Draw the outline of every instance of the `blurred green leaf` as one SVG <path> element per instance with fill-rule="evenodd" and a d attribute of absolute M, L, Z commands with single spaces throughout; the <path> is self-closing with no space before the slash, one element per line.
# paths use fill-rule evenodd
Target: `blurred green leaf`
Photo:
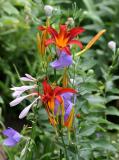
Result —
<path fill-rule="evenodd" d="M 18 15 L 19 13 L 17 9 L 9 2 L 5 2 L 3 6 L 2 6 L 4 11 L 10 15 L 14 14 Z"/>
<path fill-rule="evenodd" d="M 113 95 L 112 96 L 108 96 L 106 99 L 107 103 L 108 103 L 114 100 L 118 100 L 119 98 L 119 96 Z"/>
<path fill-rule="evenodd" d="M 112 145 L 106 142 L 107 141 L 102 141 L 101 140 L 93 142 L 92 141 L 91 145 L 93 149 L 99 149 L 97 148 L 102 149 L 109 151 L 114 152 L 116 151 L 116 148 Z"/>
<path fill-rule="evenodd" d="M 81 136 L 88 136 L 92 135 L 95 131 L 97 126 L 95 125 L 91 125 L 89 126 L 84 126 L 84 128 L 81 128 L 80 133 Z"/>
<path fill-rule="evenodd" d="M 105 111 L 106 115 L 114 115 L 119 116 L 119 110 L 116 108 L 112 106 L 111 107 L 107 107 L 106 112 Z"/>

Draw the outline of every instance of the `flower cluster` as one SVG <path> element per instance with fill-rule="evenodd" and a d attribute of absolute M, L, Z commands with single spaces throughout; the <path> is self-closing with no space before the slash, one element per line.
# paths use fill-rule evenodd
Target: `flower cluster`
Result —
<path fill-rule="evenodd" d="M 37 80 L 28 74 L 24 74 L 27 76 L 19 78 L 23 81 L 28 81 L 33 83 L 35 84 L 27 86 L 29 85 L 18 87 L 14 87 L 10 89 L 14 91 L 12 95 L 16 98 L 11 102 L 10 101 L 10 106 L 13 107 L 17 105 L 23 101 L 23 100 L 28 98 L 30 97 L 34 97 L 34 99 L 32 103 L 23 109 L 19 116 L 20 119 L 24 118 L 28 113 L 32 106 L 40 100 L 45 107 L 45 108 L 48 114 L 49 119 L 51 123 L 52 124 L 54 125 L 59 124 L 57 116 L 63 115 L 63 123 L 62 125 L 69 127 L 70 127 L 72 122 L 71 120 L 71 116 L 73 111 L 73 107 L 72 98 L 75 93 L 76 95 L 76 91 L 74 89 L 70 88 L 65 88 L 57 86 L 52 85 L 50 85 L 45 78 L 42 83 L 42 90 L 41 92 L 37 91 L 37 83 L 36 85 Z M 21 95 L 27 91 L 31 92 L 30 93 L 26 95 L 22 96 Z"/>
<path fill-rule="evenodd" d="M 100 37 L 105 31 L 105 30 L 100 31 L 97 35 L 93 37 L 91 41 L 87 44 L 85 48 L 83 50 L 83 45 L 79 40 L 75 39 L 74 38 L 83 33 L 86 30 L 82 27 L 75 27 L 70 29 L 68 28 L 68 24 L 72 21 L 74 25 L 74 22 L 71 16 L 65 24 L 60 24 L 59 27 L 59 31 L 58 31 L 50 25 L 50 18 L 53 11 L 53 8 L 49 6 L 45 6 L 45 10 L 47 17 L 46 26 L 39 26 L 38 29 L 41 32 L 37 34 L 37 39 L 38 49 L 41 56 L 41 61 L 43 57 L 45 57 L 43 60 L 47 61 L 49 52 L 46 55 L 47 51 L 47 49 L 52 43 L 55 47 L 55 54 L 54 54 L 56 59 L 52 62 L 47 62 L 55 71 L 58 69 L 64 69 L 64 75 L 62 76 L 64 81 L 63 85 L 60 86 L 54 83 L 49 83 L 49 76 L 48 78 L 46 74 L 46 77 L 41 81 L 35 78 L 28 74 L 24 74 L 26 75 L 24 77 L 20 77 L 20 79 L 23 83 L 23 84 L 27 82 L 27 84 L 30 83 L 30 85 L 23 85 L 19 87 L 12 87 L 11 90 L 13 91 L 12 95 L 14 99 L 11 103 L 10 101 L 10 106 L 13 107 L 21 103 L 23 100 L 28 99 L 32 102 L 22 110 L 19 116 L 20 119 L 26 117 L 32 107 L 35 107 L 35 104 L 39 105 L 39 101 L 45 109 L 47 113 L 49 120 L 52 125 L 56 127 L 59 125 L 62 127 L 67 127 L 69 130 L 72 126 L 72 124 L 74 117 L 74 106 L 76 103 L 76 96 L 77 92 L 75 89 L 68 87 L 68 82 L 67 69 L 73 62 L 73 58 L 71 50 L 72 50 L 71 45 L 74 44 L 78 45 L 80 49 L 80 51 L 74 55 L 78 56 L 80 55 L 89 49 Z M 8 137 L 4 142 L 5 145 L 9 146 L 13 146 L 17 144 L 20 140 L 22 136 L 16 131 L 11 128 L 6 129 L 8 130 L 3 131 L 3 134 Z M 76 115 L 79 119 L 80 115 L 80 114 Z M 41 88 L 39 91 L 39 87 Z"/>
<path fill-rule="evenodd" d="M 71 44 L 75 44 L 79 46 L 80 49 L 84 48 L 83 47 L 82 43 L 78 40 L 74 40 L 74 36 L 75 37 L 79 34 L 83 33 L 85 30 L 81 27 L 76 27 L 69 30 L 67 29 L 67 25 L 60 25 L 60 29 L 59 33 L 53 28 L 50 26 L 49 27 L 43 26 L 39 26 L 38 29 L 43 32 L 46 31 L 47 31 L 48 34 L 52 36 L 51 37 L 50 39 L 46 39 L 45 42 L 44 41 L 46 47 L 50 45 L 50 44 L 54 44 L 57 48 L 57 53 L 56 53 L 58 57 L 58 59 L 51 63 L 51 65 L 53 68 L 60 69 L 68 66 L 72 64 L 72 58 L 71 54 L 70 47 Z"/>

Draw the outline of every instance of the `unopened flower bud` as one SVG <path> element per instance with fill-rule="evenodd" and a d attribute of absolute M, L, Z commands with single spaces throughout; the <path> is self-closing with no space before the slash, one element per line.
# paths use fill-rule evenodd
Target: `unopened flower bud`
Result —
<path fill-rule="evenodd" d="M 68 25 L 73 25 L 74 23 L 74 19 L 72 17 L 68 17 L 68 18 L 65 24 Z"/>
<path fill-rule="evenodd" d="M 94 70 L 93 69 L 89 69 L 88 72 L 88 74 L 92 75 L 93 73 L 94 75 Z"/>
<path fill-rule="evenodd" d="M 54 8 L 53 7 L 49 5 L 45 5 L 44 8 L 44 9 L 46 16 L 51 17 L 52 15 L 53 10 Z"/>
<path fill-rule="evenodd" d="M 108 46 L 114 53 L 116 49 L 116 43 L 117 42 L 112 41 L 108 42 Z"/>

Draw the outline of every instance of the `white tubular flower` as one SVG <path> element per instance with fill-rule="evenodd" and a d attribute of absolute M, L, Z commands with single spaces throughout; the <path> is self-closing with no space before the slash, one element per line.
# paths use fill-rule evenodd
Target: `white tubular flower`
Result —
<path fill-rule="evenodd" d="M 36 79 L 30 75 L 29 74 L 25 74 L 26 77 L 20 77 L 20 80 L 24 81 L 35 82 L 38 80 Z"/>
<path fill-rule="evenodd" d="M 18 91 L 23 91 L 23 92 L 30 89 L 36 88 L 37 85 L 33 85 L 31 86 L 26 86 L 16 87 L 12 87 L 11 90 Z"/>
<path fill-rule="evenodd" d="M 16 91 L 12 93 L 12 96 L 13 98 L 18 97 L 24 92 L 21 91 Z"/>
<path fill-rule="evenodd" d="M 44 9 L 46 16 L 51 17 L 52 15 L 52 13 L 54 9 L 53 7 L 49 5 L 45 5 L 44 8 Z"/>
<path fill-rule="evenodd" d="M 111 41 L 109 43 L 108 41 L 108 46 L 114 53 L 116 50 L 116 42 L 112 41 Z"/>
<path fill-rule="evenodd" d="M 39 97 L 37 98 L 28 106 L 23 109 L 19 116 L 19 119 L 21 119 L 27 116 L 28 113 L 31 108 L 35 102 L 39 99 L 41 98 Z"/>
<path fill-rule="evenodd" d="M 20 97 L 18 97 L 11 102 L 10 101 L 10 106 L 13 107 L 17 105 L 23 101 L 25 99 L 30 96 L 34 96 L 38 94 L 36 93 L 32 93 L 28 95 Z"/>
<path fill-rule="evenodd" d="M 35 78 L 30 75 L 26 73 L 27 74 L 25 74 L 27 78 L 28 76 L 28 78 L 33 80 L 36 81 L 36 78 Z"/>
<path fill-rule="evenodd" d="M 15 90 L 14 91 L 12 95 L 14 97 L 18 97 L 24 92 L 30 89 L 33 89 L 37 87 L 36 83 L 35 85 L 30 86 L 26 86 L 16 87 L 12 87 L 11 90 Z"/>

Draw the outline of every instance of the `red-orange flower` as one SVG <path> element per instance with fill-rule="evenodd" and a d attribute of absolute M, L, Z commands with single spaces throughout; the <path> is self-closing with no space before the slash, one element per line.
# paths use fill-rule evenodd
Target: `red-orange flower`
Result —
<path fill-rule="evenodd" d="M 51 124 L 55 126 L 56 125 L 61 122 L 57 121 L 56 115 L 61 115 L 63 121 L 60 123 L 63 125 L 67 127 L 67 128 L 71 128 L 73 120 L 74 112 L 73 103 L 71 102 L 72 96 L 77 92 L 74 89 L 70 88 L 64 88 L 57 86 L 52 86 L 47 83 L 47 80 L 44 80 L 42 84 L 43 86 L 43 94 L 40 94 L 42 102 L 43 102 L 46 108 Z"/>
<path fill-rule="evenodd" d="M 81 27 L 76 27 L 69 30 L 67 29 L 67 25 L 60 25 L 60 29 L 59 33 L 53 28 L 52 27 L 48 27 L 47 30 L 47 31 L 52 37 L 50 39 L 46 40 L 46 44 L 45 42 L 46 46 L 47 46 L 51 44 L 55 44 L 60 50 L 62 50 L 66 51 L 67 54 L 71 54 L 70 53 L 69 45 L 72 44 L 77 44 L 80 48 L 81 50 L 83 47 L 82 43 L 78 40 L 74 40 L 74 37 L 78 36 L 77 35 L 82 33 L 83 31 L 84 33 L 84 29 Z M 42 27 L 44 26 L 39 26 L 38 29 L 42 31 L 45 30 L 46 30 L 46 28 Z"/>
<path fill-rule="evenodd" d="M 61 105 L 63 102 L 63 98 L 62 100 L 61 94 L 68 93 L 74 93 L 75 95 L 76 91 L 74 89 L 70 88 L 64 88 L 57 86 L 50 86 L 47 82 L 47 80 L 45 80 L 42 82 L 43 88 L 44 93 L 41 95 L 41 98 L 43 103 L 48 105 L 48 108 L 52 111 L 54 111 L 55 104 L 55 100 L 57 100 Z"/>

